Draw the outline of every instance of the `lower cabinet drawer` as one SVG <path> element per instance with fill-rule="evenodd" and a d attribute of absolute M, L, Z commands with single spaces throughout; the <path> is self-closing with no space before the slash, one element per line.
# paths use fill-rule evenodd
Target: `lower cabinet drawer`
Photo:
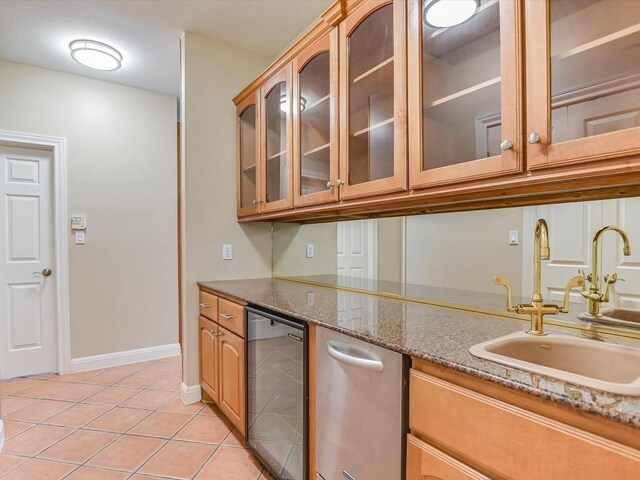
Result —
<path fill-rule="evenodd" d="M 199 309 L 200 315 L 204 316 L 213 321 L 217 321 L 218 313 L 218 297 L 207 292 L 201 291 L 199 293 Z"/>
<path fill-rule="evenodd" d="M 237 304 L 221 298 L 220 297 L 218 305 L 218 318 L 217 320 L 220 325 L 243 338 L 245 337 L 245 331 L 244 311 L 243 306 Z"/>
<path fill-rule="evenodd" d="M 411 435 L 407 435 L 407 469 L 406 480 L 490 480 L 490 479 L 444 453 Z"/>
<path fill-rule="evenodd" d="M 412 433 L 443 449 L 464 463 L 493 478 L 520 480 L 549 480 L 553 479 L 572 480 L 596 479 L 601 480 L 636 480 L 640 478 L 640 451 L 544 417 L 412 369 L 410 377 L 410 425 Z"/>

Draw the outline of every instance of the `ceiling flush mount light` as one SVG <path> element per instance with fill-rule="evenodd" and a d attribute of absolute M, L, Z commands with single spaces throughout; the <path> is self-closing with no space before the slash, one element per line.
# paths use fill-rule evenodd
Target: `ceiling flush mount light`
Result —
<path fill-rule="evenodd" d="M 445 28 L 461 24 L 473 17 L 480 5 L 480 0 L 427 0 L 423 14 L 424 22 L 429 26 L 436 28 Z"/>
<path fill-rule="evenodd" d="M 79 63 L 93 69 L 105 71 L 111 71 L 120 69 L 123 57 L 116 49 L 106 44 L 91 40 L 75 40 L 69 45 L 72 58 Z"/>

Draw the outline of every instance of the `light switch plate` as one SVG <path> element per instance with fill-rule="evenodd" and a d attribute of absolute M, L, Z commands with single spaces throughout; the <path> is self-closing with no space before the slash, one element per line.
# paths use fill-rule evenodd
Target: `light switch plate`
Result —
<path fill-rule="evenodd" d="M 223 247 L 223 252 L 222 256 L 223 260 L 232 260 L 233 256 L 232 245 L 228 244 L 224 244 Z"/>
<path fill-rule="evenodd" d="M 306 244 L 306 258 L 314 258 L 314 245 L 312 244 Z"/>
<path fill-rule="evenodd" d="M 509 245 L 518 245 L 519 243 L 519 232 L 516 230 L 512 230 L 510 231 L 509 232 Z"/>
<path fill-rule="evenodd" d="M 76 231 L 75 234 L 75 244 L 77 245 L 81 245 L 85 244 L 85 232 L 83 231 Z"/>

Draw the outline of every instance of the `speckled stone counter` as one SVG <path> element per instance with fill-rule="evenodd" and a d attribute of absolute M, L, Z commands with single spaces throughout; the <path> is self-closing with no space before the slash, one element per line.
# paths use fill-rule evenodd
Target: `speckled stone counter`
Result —
<path fill-rule="evenodd" d="M 506 367 L 472 356 L 467 350 L 475 344 L 526 329 L 528 324 L 519 320 L 481 314 L 343 291 L 334 288 L 310 285 L 279 279 L 265 278 L 229 281 L 199 282 L 201 288 L 229 299 L 258 306 L 328 328 L 401 353 L 420 358 L 533 395 L 623 423 L 640 429 L 640 398 L 613 394 Z M 638 346 L 640 342 L 622 337 L 607 336 L 605 341 Z M 577 336 L 581 333 L 576 330 L 548 327 L 548 331 Z"/>

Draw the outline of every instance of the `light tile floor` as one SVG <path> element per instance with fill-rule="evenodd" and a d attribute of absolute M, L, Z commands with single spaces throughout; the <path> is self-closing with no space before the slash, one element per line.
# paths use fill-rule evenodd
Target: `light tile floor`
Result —
<path fill-rule="evenodd" d="M 5 443 L 0 455 L 0 480 L 157 480 L 162 479 L 233 480 L 273 480 L 249 451 L 244 448 L 232 426 L 215 408 L 204 404 L 185 405 L 178 395 L 181 379 L 181 357 L 171 358 L 62 376 L 52 375 L 17 379 L 0 383 L 0 412 L 5 424 Z"/>

